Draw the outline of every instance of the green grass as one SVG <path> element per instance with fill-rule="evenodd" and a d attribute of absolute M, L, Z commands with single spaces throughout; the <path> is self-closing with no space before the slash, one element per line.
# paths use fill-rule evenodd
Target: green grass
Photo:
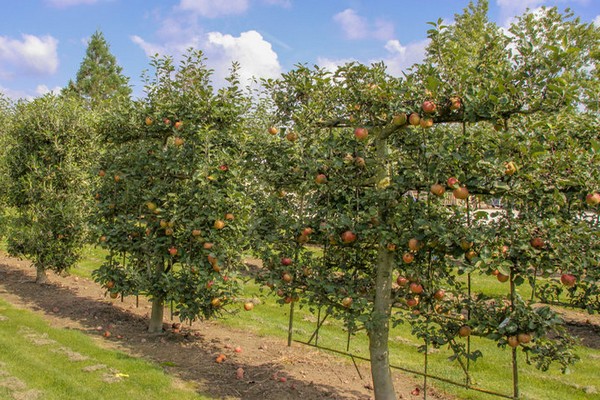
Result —
<path fill-rule="evenodd" d="M 15 308 L 0 299 L 0 398 L 6 399 L 20 396 L 29 391 L 40 391 L 39 397 L 48 400 L 74 399 L 81 400 L 121 399 L 126 400 L 143 398 L 147 400 L 155 399 L 200 400 L 209 398 L 198 395 L 190 384 L 177 383 L 156 365 L 120 352 L 102 348 L 95 344 L 93 339 L 78 331 L 51 328 L 42 318 L 30 312 Z M 93 366 L 105 366 L 95 371 Z M 74 356 L 81 357 L 77 360 L 69 360 Z M 110 383 L 106 381 L 113 379 L 117 381 Z M 87 372 L 86 367 L 93 367 Z"/>
<path fill-rule="evenodd" d="M 527 365 L 523 354 L 519 352 L 519 374 L 521 395 L 523 399 L 554 399 L 562 398 L 572 400 L 599 399 L 600 386 L 597 382 L 597 372 L 600 368 L 600 351 L 581 347 L 576 350 L 581 359 L 571 370 L 569 374 L 564 375 L 555 367 L 548 372 L 540 372 L 532 366 Z M 287 338 L 290 307 L 278 305 L 273 297 L 263 297 L 257 285 L 251 282 L 244 287 L 243 297 L 261 297 L 263 302 L 251 312 L 242 312 L 221 322 L 228 326 L 252 331 L 261 335 Z M 480 387 L 510 395 L 512 394 L 512 377 L 511 354 L 510 350 L 498 348 L 494 342 L 480 338 L 472 338 L 472 349 L 480 349 L 485 356 L 470 365 L 470 371 L 475 384 Z M 416 350 L 421 343 L 410 334 L 410 324 L 406 323 L 392 329 L 390 337 L 391 364 L 419 371 L 423 370 L 424 355 Z M 429 354 L 428 373 L 460 382 L 464 381 L 464 375 L 457 362 L 447 361 L 452 352 L 446 349 L 439 349 Z M 342 351 L 346 351 L 347 333 L 339 321 L 328 318 L 319 333 L 319 345 Z M 296 304 L 293 327 L 294 339 L 304 341 L 308 340 L 316 328 L 316 314 L 311 313 L 306 306 L 301 308 Z M 481 291 L 491 296 L 506 294 L 509 289 L 508 283 L 500 283 L 492 276 L 472 274 L 472 292 Z M 71 273 L 90 278 L 92 270 L 101 264 L 105 253 L 99 248 L 89 247 L 84 250 L 84 259 Z M 463 389 L 456 386 L 433 380 L 428 380 L 438 388 L 464 399 L 476 399 L 480 400 L 493 399 L 497 397 Z M 350 352 L 363 357 L 368 357 L 368 341 L 363 331 L 351 337 Z M 529 285 L 525 284 L 517 288 L 523 298 L 528 299 L 531 294 Z"/>

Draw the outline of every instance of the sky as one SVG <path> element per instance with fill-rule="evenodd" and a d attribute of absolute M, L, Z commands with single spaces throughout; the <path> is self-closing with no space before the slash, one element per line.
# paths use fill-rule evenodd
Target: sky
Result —
<path fill-rule="evenodd" d="M 202 50 L 214 72 L 215 86 L 219 85 L 234 60 L 241 64 L 241 79 L 246 80 L 255 77 L 275 78 L 301 64 L 331 67 L 350 61 L 366 63 L 384 61 L 391 74 L 398 75 L 409 66 L 422 60 L 427 42 L 427 22 L 442 19 L 448 23 L 468 5 L 468 0 L 114 0 L 0 0 L 0 92 L 11 98 L 33 98 L 66 86 L 70 79 L 74 79 L 84 57 L 89 37 L 97 30 L 102 32 L 137 97 L 144 94 L 140 77 L 144 70 L 150 69 L 149 58 L 156 54 L 176 57 L 191 47 Z M 520 15 L 528 8 L 533 10 L 542 6 L 557 6 L 561 11 L 568 7 L 585 22 L 592 22 L 600 27 L 600 0 L 489 0 L 489 19 L 502 27 L 507 27 L 514 16 Z"/>

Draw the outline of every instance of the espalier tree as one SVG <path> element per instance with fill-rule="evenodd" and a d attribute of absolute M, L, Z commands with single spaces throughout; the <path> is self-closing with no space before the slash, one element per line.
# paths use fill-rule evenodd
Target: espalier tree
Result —
<path fill-rule="evenodd" d="M 100 245 L 111 252 L 106 261 L 94 274 L 96 280 L 104 285 L 112 295 L 146 295 L 152 299 L 152 313 L 148 331 L 157 332 L 162 331 L 163 311 L 166 302 L 172 301 L 181 320 L 213 317 L 234 300 L 236 288 L 235 270 L 241 264 L 240 255 L 245 243 L 244 230 L 249 208 L 242 184 L 240 160 L 244 158 L 245 138 L 243 133 L 244 114 L 248 105 L 238 86 L 235 65 L 225 87 L 217 90 L 210 83 L 211 72 L 205 65 L 201 52 L 190 50 L 177 68 L 170 57 L 153 59 L 154 76 L 145 75 L 146 97 L 133 103 L 125 102 L 103 118 L 100 134 L 108 146 L 100 164 L 96 223 Z"/>
<path fill-rule="evenodd" d="M 93 157 L 94 141 L 93 116 L 83 106 L 80 100 L 69 96 L 46 95 L 29 102 L 22 101 L 16 105 L 8 132 L 6 156 L 5 162 L 9 180 L 9 186 L 7 191 L 8 205 L 16 209 L 16 217 L 8 235 L 8 250 L 11 255 L 29 257 L 37 271 L 37 283 L 45 283 L 47 279 L 46 271 L 62 272 L 70 267 L 79 259 L 81 247 L 86 236 L 86 221 L 91 207 L 89 171 Z"/>
<path fill-rule="evenodd" d="M 455 17 L 456 24 L 445 26 L 442 21 L 432 24 L 426 58 L 403 78 L 388 76 L 383 65 L 347 64 L 334 72 L 301 66 L 279 78 L 265 83 L 273 112 L 272 126 L 264 131 L 255 165 L 265 194 L 256 198 L 257 214 L 253 226 L 254 243 L 266 266 L 259 278 L 280 297 L 280 303 L 306 302 L 344 320 L 351 332 L 364 328 L 369 336 L 372 375 L 377 399 L 396 399 L 389 368 L 389 325 L 408 320 L 426 347 L 450 346 L 460 366 L 482 355 L 479 351 L 470 349 L 465 338 L 470 335 L 486 337 L 511 350 L 514 358 L 518 348 L 528 353 L 528 361 L 545 370 L 553 360 L 565 368 L 575 360 L 571 339 L 564 331 L 559 316 L 547 307 L 537 307 L 520 295 L 520 285 L 560 281 L 575 303 L 588 305 L 598 294 L 598 194 L 600 179 L 597 116 L 587 112 L 582 102 L 587 88 L 598 84 L 592 52 L 597 51 L 598 30 L 552 8 L 517 18 L 507 34 L 487 19 L 487 2 L 481 1 Z M 493 299 L 470 290 L 470 281 L 482 274 L 495 274 L 506 287 L 505 296 Z M 478 204 L 500 202 L 503 208 L 491 213 L 479 209 Z M 322 246 L 322 253 L 313 251 L 310 244 Z"/>

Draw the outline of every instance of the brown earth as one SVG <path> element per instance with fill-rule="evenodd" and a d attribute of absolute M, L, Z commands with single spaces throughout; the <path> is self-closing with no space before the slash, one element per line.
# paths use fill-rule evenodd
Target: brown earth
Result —
<path fill-rule="evenodd" d="M 216 322 L 196 322 L 191 326 L 185 325 L 179 333 L 172 332 L 171 324 L 165 324 L 166 334 L 150 334 L 146 332 L 150 305 L 140 298 L 138 308 L 134 297 L 117 300 L 107 298 L 102 288 L 92 281 L 74 276 L 49 276 L 49 285 L 34 284 L 35 270 L 26 262 L 0 255 L 0 296 L 15 306 L 32 310 L 43 317 L 54 327 L 79 330 L 97 338 L 100 345 L 121 350 L 130 354 L 160 364 L 166 372 L 182 380 L 194 382 L 199 392 L 218 399 L 271 400 L 312 399 L 353 400 L 374 398 L 368 365 L 359 362 L 360 375 L 348 359 L 331 355 L 322 351 L 298 344 L 288 347 L 284 340 L 232 329 Z M 422 379 L 394 372 L 394 381 L 399 399 L 422 399 Z M 429 387 L 427 393 L 429 399 L 447 400 L 453 398 Z M 221 364 L 214 361 L 220 353 L 227 357 Z M 244 377 L 238 380 L 236 375 L 241 367 Z M 106 330 L 111 332 L 109 339 L 102 336 Z M 242 352 L 234 351 L 239 346 Z"/>

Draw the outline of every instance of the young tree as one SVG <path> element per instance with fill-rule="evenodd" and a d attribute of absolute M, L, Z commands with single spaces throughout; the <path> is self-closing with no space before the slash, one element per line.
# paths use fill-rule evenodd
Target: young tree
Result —
<path fill-rule="evenodd" d="M 108 147 L 101 162 L 100 181 L 96 196 L 98 200 L 97 224 L 101 246 L 110 250 L 110 256 L 100 269 L 94 272 L 95 279 L 105 285 L 111 294 L 140 294 L 149 296 L 153 303 L 149 332 L 162 332 L 164 302 L 173 302 L 182 321 L 213 317 L 221 312 L 223 306 L 232 302 L 236 288 L 235 271 L 241 264 L 240 255 L 245 243 L 244 231 L 249 205 L 242 186 L 240 161 L 244 156 L 243 116 L 248 102 L 239 91 L 235 68 L 226 87 L 215 91 L 210 82 L 211 72 L 206 66 L 201 52 L 190 50 L 176 69 L 171 58 L 158 58 L 151 61 L 156 73 L 153 77 L 146 76 L 146 97 L 132 104 L 125 105 L 106 114 L 100 131 Z"/>
<path fill-rule="evenodd" d="M 287 303 L 299 300 L 326 308 L 328 313 L 345 320 L 351 333 L 361 324 L 369 336 L 372 374 L 376 399 L 396 399 L 389 369 L 389 325 L 406 319 L 413 324 L 413 332 L 429 346 L 451 346 L 458 362 L 481 355 L 467 346 L 464 338 L 472 334 L 495 339 L 502 347 L 520 346 L 542 370 L 553 360 L 565 367 L 574 360 L 568 335 L 563 334 L 557 315 L 547 307 L 535 308 L 519 296 L 518 285 L 535 282 L 537 275 L 555 276 L 563 271 L 590 282 L 597 280 L 598 221 L 582 217 L 595 210 L 583 201 L 600 186 L 600 172 L 596 167 L 599 154 L 592 142 L 598 119 L 574 129 L 558 122 L 577 114 L 579 97 L 592 77 L 593 65 L 589 57 L 597 30 L 553 9 L 522 17 L 513 26 L 509 37 L 487 19 L 487 1 L 470 5 L 452 26 L 434 23 L 426 60 L 403 79 L 386 75 L 384 66 L 345 65 L 331 73 L 323 69 L 300 67 L 265 85 L 274 106 L 273 124 L 280 128 L 263 135 L 257 170 L 267 190 L 256 201 L 260 214 L 256 217 L 253 237 L 267 269 L 259 277 Z M 504 301 L 493 302 L 482 295 L 469 292 L 460 276 L 493 272 L 509 282 Z M 493 216 L 476 211 L 474 194 L 480 202 L 499 197 L 507 207 Z M 322 256 L 306 247 L 306 242 L 323 246 Z"/>
<path fill-rule="evenodd" d="M 101 31 L 96 31 L 91 37 L 89 41 L 85 56 L 77 73 L 75 82 L 70 81 L 65 91 L 69 93 L 75 93 L 94 109 L 111 100 L 117 98 L 129 97 L 131 94 L 131 89 L 128 85 L 128 78 L 122 75 L 122 68 L 118 65 L 115 57 L 110 51 L 109 45 Z"/>
<path fill-rule="evenodd" d="M 69 268 L 77 261 L 85 235 L 85 223 L 90 203 L 90 182 L 88 178 L 92 154 L 94 136 L 91 115 L 79 100 L 71 97 L 47 95 L 30 102 L 17 103 L 9 130 L 9 142 L 6 158 L 7 170 L 9 175 L 8 204 L 16 208 L 17 216 L 8 238 L 8 251 L 13 255 L 30 258 L 37 271 L 37 283 L 47 282 L 46 270 L 51 270 L 58 273 Z"/>

